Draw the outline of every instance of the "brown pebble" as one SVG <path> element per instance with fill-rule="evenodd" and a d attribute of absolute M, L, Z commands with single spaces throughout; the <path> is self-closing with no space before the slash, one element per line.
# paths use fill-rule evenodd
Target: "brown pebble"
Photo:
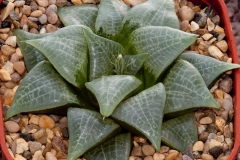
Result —
<path fill-rule="evenodd" d="M 52 11 L 48 13 L 47 18 L 49 23 L 51 24 L 55 24 L 57 22 L 58 18 L 57 14 L 54 12 Z"/>
<path fill-rule="evenodd" d="M 56 28 L 55 26 L 51 24 L 47 24 L 46 29 L 47 33 L 51 33 L 56 31 L 57 30 L 57 26 Z"/>
<path fill-rule="evenodd" d="M 67 0 L 56 0 L 56 4 L 58 7 L 62 7 L 66 5 L 67 4 Z"/>
<path fill-rule="evenodd" d="M 154 153 L 153 158 L 155 160 L 164 160 L 165 159 L 165 155 L 160 153 Z"/>
<path fill-rule="evenodd" d="M 40 117 L 39 120 L 39 125 L 41 128 L 45 128 L 46 130 L 46 128 L 53 129 L 55 125 L 55 122 L 54 121 L 51 117 L 44 115 Z"/>
<path fill-rule="evenodd" d="M 173 152 L 169 154 L 168 154 L 165 159 L 166 160 L 175 160 L 176 157 L 177 159 L 177 155 L 178 157 L 179 152 Z"/>
<path fill-rule="evenodd" d="M 165 153 L 169 151 L 169 147 L 165 146 L 161 146 L 160 151 L 160 153 Z"/>
<path fill-rule="evenodd" d="M 18 132 L 20 128 L 18 124 L 16 122 L 12 121 L 6 121 L 5 123 L 4 121 L 4 126 L 8 132 L 10 132 L 14 133 Z"/>
<path fill-rule="evenodd" d="M 8 71 L 4 69 L 0 69 L 0 79 L 3 81 L 11 81 L 11 77 L 9 72 Z"/>
<path fill-rule="evenodd" d="M 34 11 L 29 15 L 32 17 L 38 17 L 42 15 L 44 13 L 40 10 L 36 10 Z"/>
<path fill-rule="evenodd" d="M 1 50 L 4 55 L 9 56 L 15 53 L 16 49 L 15 51 L 15 48 L 12 47 L 7 45 L 2 45 L 1 48 Z"/>
<path fill-rule="evenodd" d="M 209 154 L 202 154 L 202 160 L 214 160 L 213 156 Z"/>
<path fill-rule="evenodd" d="M 42 128 L 42 129 L 39 130 L 33 134 L 33 137 L 37 140 L 41 139 L 42 137 L 46 136 L 46 130 Z"/>
<path fill-rule="evenodd" d="M 148 156 L 143 159 L 145 160 L 154 160 L 152 156 Z"/>
<path fill-rule="evenodd" d="M 59 151 L 66 152 L 66 148 L 63 142 L 63 141 L 62 137 L 54 136 L 52 140 L 52 142 L 53 148 L 59 152 Z"/>
<path fill-rule="evenodd" d="M 184 6 L 180 8 L 178 14 L 179 12 L 179 18 L 183 21 L 184 20 L 188 20 L 189 21 L 193 19 L 195 14 L 193 10 L 187 6 Z"/>
<path fill-rule="evenodd" d="M 155 152 L 155 150 L 153 146 L 149 145 L 143 145 L 142 148 L 143 154 L 147 156 L 150 156 L 154 154 Z"/>
<path fill-rule="evenodd" d="M 25 65 L 23 61 L 18 61 L 20 62 L 17 62 L 13 64 L 13 68 L 21 75 L 23 75 L 25 73 L 26 69 Z"/>
<path fill-rule="evenodd" d="M 22 9 L 22 13 L 27 16 L 29 16 L 31 13 L 31 7 L 27 5 L 24 5 Z"/>
<path fill-rule="evenodd" d="M 27 25 L 31 28 L 33 28 L 38 29 L 38 25 L 34 22 L 30 20 L 27 20 Z"/>
<path fill-rule="evenodd" d="M 205 117 L 203 118 L 198 122 L 201 124 L 209 124 L 213 123 L 212 119 L 209 117 Z"/>
<path fill-rule="evenodd" d="M 142 147 L 140 146 L 136 146 L 138 147 L 134 147 L 132 150 L 131 155 L 134 156 L 142 156 Z"/>

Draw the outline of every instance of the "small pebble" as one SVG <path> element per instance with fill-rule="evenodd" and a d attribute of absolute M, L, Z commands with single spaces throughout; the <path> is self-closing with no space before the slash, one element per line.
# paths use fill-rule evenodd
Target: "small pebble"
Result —
<path fill-rule="evenodd" d="M 208 49 L 210 55 L 215 58 L 220 59 L 225 55 L 215 46 L 210 46 Z"/>
<path fill-rule="evenodd" d="M 56 0 L 56 4 L 58 7 L 62 7 L 66 5 L 68 1 L 66 0 Z"/>
<path fill-rule="evenodd" d="M 11 81 L 11 77 L 8 71 L 4 69 L 0 69 L 0 79 L 3 81 Z"/>
<path fill-rule="evenodd" d="M 191 24 L 191 30 L 192 32 L 195 31 L 199 29 L 199 26 L 196 22 L 192 21 Z"/>
<path fill-rule="evenodd" d="M 44 14 L 41 15 L 41 17 L 40 15 L 38 19 L 41 24 L 45 24 L 47 21 L 47 16 Z"/>
<path fill-rule="evenodd" d="M 153 158 L 155 160 L 164 160 L 165 159 L 165 155 L 160 153 L 154 153 Z"/>
<path fill-rule="evenodd" d="M 12 37 L 8 37 L 8 38 L 5 42 L 5 44 L 9 45 L 13 47 L 16 47 L 16 36 L 10 36 Z"/>
<path fill-rule="evenodd" d="M 47 152 L 45 158 L 46 156 L 46 160 L 57 160 L 57 159 L 51 152 Z"/>
<path fill-rule="evenodd" d="M 20 128 L 18 124 L 19 123 L 17 123 L 13 121 L 6 121 L 5 123 L 4 121 L 4 126 L 8 132 L 10 132 L 14 133 L 18 132 Z"/>
<path fill-rule="evenodd" d="M 47 7 L 49 4 L 48 0 L 36 0 L 39 6 L 43 7 Z"/>
<path fill-rule="evenodd" d="M 19 14 L 15 11 L 11 11 L 9 16 L 12 20 L 16 20 L 17 21 L 19 17 Z"/>
<path fill-rule="evenodd" d="M 66 148 L 64 144 L 63 143 L 63 139 L 62 138 L 58 136 L 54 136 L 52 140 L 52 144 L 54 149 L 58 151 L 66 152 Z"/>
<path fill-rule="evenodd" d="M 18 0 L 20 1 L 15 1 L 14 3 L 15 7 L 22 7 L 25 3 L 25 1 L 23 0 Z"/>
<path fill-rule="evenodd" d="M 131 154 L 133 156 L 142 156 L 143 152 L 142 154 L 142 147 L 140 146 L 136 146 L 138 147 L 133 147 Z"/>
<path fill-rule="evenodd" d="M 44 13 L 40 10 L 37 10 L 33 11 L 30 15 L 30 16 L 35 17 L 39 17 Z"/>
<path fill-rule="evenodd" d="M 55 125 L 55 122 L 54 121 L 51 117 L 44 115 L 39 118 L 39 122 L 38 123 L 41 128 L 45 128 L 46 130 L 46 128 L 53 129 Z"/>
<path fill-rule="evenodd" d="M 203 151 L 204 145 L 205 144 L 201 141 L 197 141 L 194 145 L 193 147 L 193 151 Z"/>
<path fill-rule="evenodd" d="M 42 150 L 42 146 L 41 143 L 37 142 L 30 142 L 29 145 L 30 151 L 33 155 L 36 151 L 41 150 Z"/>
<path fill-rule="evenodd" d="M 23 75 L 25 73 L 26 69 L 25 65 L 23 61 L 18 61 L 20 62 L 17 62 L 13 64 L 13 68 L 21 75 Z"/>
<path fill-rule="evenodd" d="M 218 158 L 218 157 L 223 151 L 222 147 L 221 146 L 217 146 L 212 148 L 209 150 L 209 152 L 214 158 Z"/>
<path fill-rule="evenodd" d="M 55 32 L 57 29 L 54 25 L 50 24 L 47 24 L 46 28 L 46 32 L 49 33 Z M 41 31 L 40 32 L 41 34 Z"/>
<path fill-rule="evenodd" d="M 23 138 L 18 138 L 16 141 L 16 153 L 18 153 L 19 154 L 24 152 L 24 151 L 29 149 L 28 144 Z"/>
<path fill-rule="evenodd" d="M 209 154 L 202 154 L 202 160 L 214 160 L 213 156 Z"/>
<path fill-rule="evenodd" d="M 211 118 L 209 117 L 205 117 L 203 118 L 198 122 L 201 124 L 211 124 L 213 122 Z"/>
<path fill-rule="evenodd" d="M 15 53 L 16 51 L 16 49 L 10 46 L 6 45 L 2 45 L 1 48 L 2 53 L 7 56 L 9 56 Z"/>
<path fill-rule="evenodd" d="M 153 148 L 151 145 L 143 145 L 142 147 L 142 151 L 144 155 L 149 156 L 153 155 L 155 152 L 154 146 Z"/>
<path fill-rule="evenodd" d="M 23 157 L 27 158 L 25 159 L 30 159 L 32 156 L 31 152 L 30 152 L 26 150 L 25 150 L 22 155 L 23 155 Z"/>
<path fill-rule="evenodd" d="M 56 13 L 52 11 L 47 14 L 47 19 L 50 24 L 54 24 L 58 21 L 58 17 Z"/>
<path fill-rule="evenodd" d="M 9 16 L 10 12 L 14 10 L 14 3 L 10 2 L 8 2 L 7 6 L 4 8 L 2 13 L 1 14 L 1 20 L 3 21 Z"/>

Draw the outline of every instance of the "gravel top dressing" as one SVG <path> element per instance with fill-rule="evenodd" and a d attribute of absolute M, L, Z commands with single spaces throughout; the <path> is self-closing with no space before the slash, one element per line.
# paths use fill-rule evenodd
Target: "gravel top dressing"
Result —
<path fill-rule="evenodd" d="M 74 0 L 70 1 L 66 0 L 22 0 L 16 1 L 10 0 L 8 1 L 3 1 L 4 8 L 1 12 L 0 43 L 1 48 L 0 55 L 0 91 L 3 96 L 3 114 L 5 115 L 11 106 L 13 101 L 14 96 L 23 78 L 28 74 L 27 69 L 31 64 L 27 68 L 24 59 L 32 57 L 23 57 L 22 51 L 17 44 L 17 39 L 12 30 L 19 29 L 36 34 L 41 38 L 41 34 L 54 32 L 64 27 L 57 13 L 58 8 L 86 4 L 99 4 L 99 0 Z M 233 87 L 232 72 L 231 70 L 223 74 L 210 89 L 210 93 L 220 107 L 220 109 L 198 109 L 194 114 L 197 124 L 189 127 L 196 128 L 198 135 L 198 139 L 195 144 L 189 144 L 182 153 L 162 143 L 159 151 L 156 151 L 154 145 L 147 139 L 141 136 L 133 136 L 131 140 L 133 146 L 129 156 L 129 160 L 191 160 L 195 159 L 210 160 L 226 160 L 231 152 L 234 144 L 233 122 L 234 114 L 234 98 L 230 95 Z M 66 160 L 68 155 L 69 140 L 68 117 L 54 114 L 45 114 L 30 113 L 26 114 L 17 114 L 4 122 L 7 146 L 10 153 L 14 160 Z M 225 39 L 225 34 L 220 22 L 220 17 L 213 11 L 211 7 L 203 6 L 194 6 L 194 4 L 185 0 L 174 0 L 175 8 L 180 24 L 180 30 L 185 32 L 199 35 L 196 40 L 190 47 L 186 49 L 186 53 L 181 55 L 181 58 L 188 60 L 186 55 L 189 52 L 194 53 L 191 61 L 196 60 L 194 54 L 208 56 L 223 62 L 232 63 L 232 58 L 228 56 L 228 45 Z M 230 1 L 227 5 L 229 8 L 229 15 L 233 21 L 234 33 L 236 37 L 236 42 L 240 45 L 239 18 L 240 11 L 237 12 L 235 1 Z M 145 2 L 145 0 L 124 0 L 124 3 L 132 7 Z M 79 157 L 78 160 L 85 160 L 86 157 Z M 171 128 L 177 132 L 177 128 Z M 204 58 L 202 62 L 204 65 Z M 182 124 L 175 124 L 177 126 Z"/>

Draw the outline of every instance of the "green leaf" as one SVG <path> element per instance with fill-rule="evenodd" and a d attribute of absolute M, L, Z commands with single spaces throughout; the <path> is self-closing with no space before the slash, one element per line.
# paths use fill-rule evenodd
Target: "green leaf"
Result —
<path fill-rule="evenodd" d="M 148 58 L 149 54 L 140 54 L 138 55 L 125 55 L 124 58 L 124 73 L 122 74 L 127 75 L 133 75 L 137 74 L 137 73 L 142 66 L 146 59 Z"/>
<path fill-rule="evenodd" d="M 103 76 L 111 75 L 113 73 L 115 60 L 116 60 L 118 55 L 120 54 L 124 55 L 125 51 L 123 47 L 119 44 L 113 41 L 99 36 L 86 29 L 84 29 L 84 34 L 86 38 L 88 44 L 90 64 L 89 71 L 89 80 L 92 81 L 92 80 L 100 77 Z"/>
<path fill-rule="evenodd" d="M 84 158 L 88 160 L 118 160 L 116 159 L 123 160 L 128 160 L 129 158 L 131 147 L 132 141 L 130 132 L 126 134 L 121 134 L 109 140 L 98 146 L 92 150 L 84 154 Z"/>
<path fill-rule="evenodd" d="M 159 77 L 161 77 L 166 70 L 181 53 L 190 45 L 197 39 L 197 35 L 191 34 L 175 29 L 167 27 L 157 26 L 150 26 L 148 27 L 143 27 L 136 30 L 130 35 L 129 47 L 133 49 L 132 53 L 142 54 L 144 53 L 148 53 L 151 55 L 147 59 L 144 64 L 145 72 L 146 73 L 145 78 L 151 76 L 150 82 L 146 78 L 147 87 L 152 86 L 156 82 Z"/>
<path fill-rule="evenodd" d="M 142 82 L 133 76 L 123 75 L 113 75 L 111 76 L 104 76 L 100 78 L 94 80 L 85 84 L 86 86 L 95 96 L 96 97 L 100 107 L 100 113 L 105 117 L 107 117 L 111 115 L 113 111 L 120 102 L 128 95 L 138 87 L 141 83 Z"/>
<path fill-rule="evenodd" d="M 96 21 L 95 27 L 96 29 L 96 33 L 101 36 L 114 40 L 116 39 L 122 28 L 122 22 L 124 17 L 127 13 L 130 8 L 130 7 L 126 5 L 123 1 L 117 0 L 101 0 L 100 5 L 101 3 Z"/>
<path fill-rule="evenodd" d="M 74 25 L 72 26 L 68 26 L 58 30 L 49 36 L 34 40 L 29 40 L 25 42 L 35 47 L 43 53 L 53 65 L 62 77 L 66 79 L 70 83 L 79 88 L 83 87 L 87 79 L 87 72 L 88 56 L 87 51 L 88 53 L 87 43 L 84 36 L 82 29 L 87 27 Z"/>
<path fill-rule="evenodd" d="M 195 117 L 193 113 L 190 113 L 185 115 L 163 122 L 162 126 L 161 139 L 163 143 L 173 148 L 182 152 L 185 150 L 188 145 L 193 145 L 198 139 L 198 137 L 196 123 Z"/>
<path fill-rule="evenodd" d="M 23 42 L 26 40 L 28 40 L 41 38 L 46 36 L 50 34 L 35 34 L 24 31 L 20 29 L 15 29 L 13 32 L 13 33 L 17 38 L 17 43 L 22 52 L 22 53 L 24 57 L 24 61 L 26 65 L 28 71 L 30 71 L 35 65 L 44 60 L 48 60 L 47 59 L 39 50 L 32 46 Z"/>
<path fill-rule="evenodd" d="M 127 37 L 136 29 L 140 27 L 149 26 L 167 26 L 172 28 L 179 29 L 179 23 L 178 18 L 175 11 L 174 2 L 171 0 L 149 0 L 145 2 L 133 7 L 126 15 L 124 18 L 123 23 L 123 29 L 122 29 L 120 37 L 118 41 L 119 42 L 125 46 Z"/>
<path fill-rule="evenodd" d="M 58 9 L 57 13 L 60 19 L 65 26 L 74 25 L 83 25 L 88 27 L 92 29 L 93 32 L 95 29 L 95 22 L 97 17 L 98 11 L 98 9 L 96 5 L 92 4 L 83 4 L 81 5 L 72 6 L 59 8 Z"/>
<path fill-rule="evenodd" d="M 141 92 L 135 96 L 128 99 L 120 104 L 113 112 L 111 117 L 112 117 L 123 126 L 132 131 L 133 133 L 142 135 L 149 139 L 149 140 L 153 145 L 156 149 L 158 151 L 160 150 L 161 132 L 161 128 L 163 115 L 163 111 L 166 98 L 165 90 L 163 85 L 162 83 L 158 83 L 152 87 L 145 90 Z"/>
<path fill-rule="evenodd" d="M 12 105 L 9 109 L 5 117 L 5 120 L 19 113 L 26 112 L 36 111 L 40 111 L 54 108 L 62 106 L 73 105 L 81 105 L 81 102 L 77 98 L 76 94 L 73 90 L 56 71 L 48 61 L 42 61 L 35 66 L 24 78 L 18 88 L 14 97 Z"/>
<path fill-rule="evenodd" d="M 102 116 L 99 113 L 85 109 L 73 108 L 69 108 L 67 114 L 68 118 L 68 122 L 69 136 L 70 134 L 69 141 L 68 156 L 68 160 L 74 160 L 85 153 L 87 151 L 95 147 L 100 144 L 106 140 L 111 138 L 119 133 L 120 133 L 121 129 L 119 125 L 112 120 L 108 118 L 107 118 L 103 120 Z"/>
<path fill-rule="evenodd" d="M 182 54 L 181 55 L 179 58 L 187 61 L 194 65 L 197 68 L 201 75 L 207 86 L 211 86 L 220 75 L 229 70 L 240 68 L 240 65 L 231 63 L 223 62 L 216 59 L 212 58 L 211 57 L 198 54 L 191 52 L 186 52 Z"/>
<path fill-rule="evenodd" d="M 165 86 L 167 98 L 166 97 L 166 102 L 164 110 L 164 114 L 171 117 L 180 115 L 190 110 L 195 110 L 202 107 L 205 107 L 220 108 L 213 98 L 207 87 L 204 82 L 200 74 L 196 68 L 191 64 L 188 62 L 184 60 L 177 60 L 177 61 L 167 74 L 163 82 L 164 86 Z"/>

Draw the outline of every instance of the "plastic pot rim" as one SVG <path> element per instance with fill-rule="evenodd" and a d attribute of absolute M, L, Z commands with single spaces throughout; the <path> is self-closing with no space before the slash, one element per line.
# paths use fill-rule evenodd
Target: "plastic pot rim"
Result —
<path fill-rule="evenodd" d="M 221 23 L 223 28 L 224 28 L 226 36 L 226 40 L 228 44 L 229 47 L 228 52 L 233 61 L 233 63 L 239 63 L 238 58 L 238 56 L 235 42 L 231 27 L 231 24 L 228 15 L 227 9 L 225 4 L 223 0 L 188 0 L 194 3 L 193 4 L 197 5 L 206 4 L 209 6 L 211 6 L 220 17 Z M 228 158 L 228 160 L 234 160 L 237 155 L 239 151 L 240 145 L 240 125 L 236 125 L 240 123 L 240 69 L 237 69 L 233 71 L 233 83 L 234 81 L 233 88 L 233 97 L 235 97 L 235 101 L 234 110 L 235 110 L 234 115 L 234 146 Z M 8 150 L 6 145 L 6 141 L 4 131 L 4 124 L 2 110 L 2 100 L 0 97 L 0 120 L 1 118 L 0 125 L 0 146 L 2 151 L 3 159 L 8 160 L 13 160 L 13 159 Z M 0 5 L 2 2 L 2 0 L 0 0 Z"/>

